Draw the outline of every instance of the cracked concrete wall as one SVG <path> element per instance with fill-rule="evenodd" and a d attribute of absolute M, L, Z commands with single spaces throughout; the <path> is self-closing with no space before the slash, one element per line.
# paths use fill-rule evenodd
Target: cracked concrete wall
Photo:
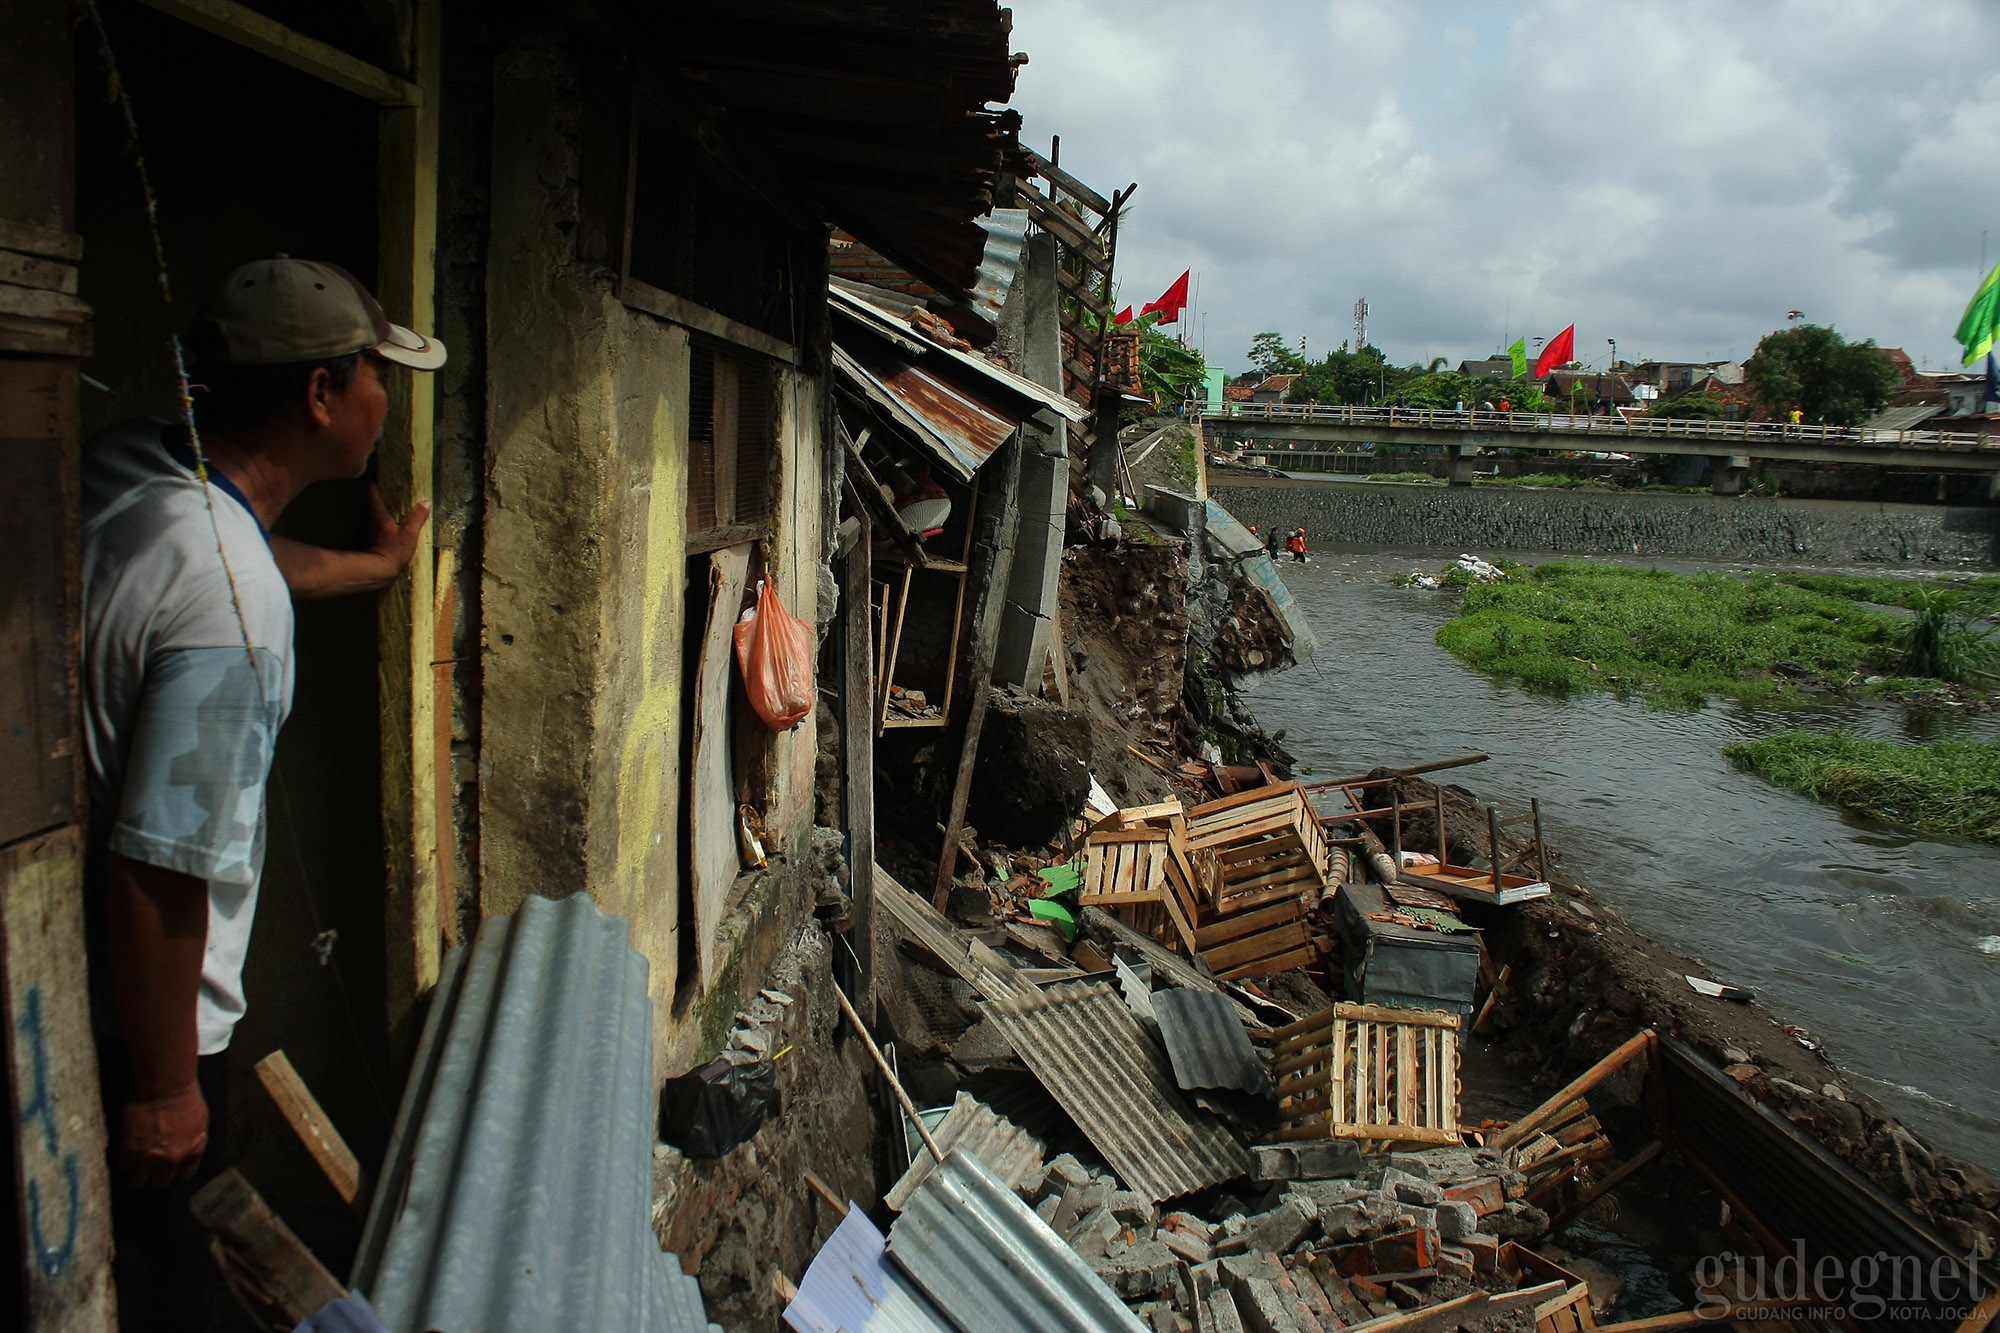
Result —
<path fill-rule="evenodd" d="M 1069 490 L 1068 423 L 1058 419 L 1051 429 L 1032 424 L 1023 427 L 1019 488 L 1019 511 L 1014 562 L 997 642 L 993 679 L 996 685 L 1013 685 L 1033 692 L 1039 689 L 1050 646 Z M 1002 313 L 1002 333 L 1027 377 L 1060 393 L 1062 389 L 1061 335 L 1054 237 L 1044 234 L 1029 240 L 1022 269 Z"/>
<path fill-rule="evenodd" d="M 480 788 L 480 914 L 508 914 L 531 892 L 556 897 L 581 890 L 631 923 L 633 943 L 647 959 L 655 1016 L 655 1079 L 681 1072 L 706 1008 L 683 986 L 681 901 L 682 717 L 685 665 L 689 332 L 617 301 L 611 271 L 576 257 L 583 118 L 576 66 L 559 50 L 509 50 L 496 59 L 490 239 L 486 285 L 488 345 Z M 817 451 L 821 380 L 784 369 L 778 376 L 778 475 L 767 570 L 786 606 L 810 622 L 817 602 L 823 478 Z M 813 727 L 775 736 L 767 764 L 766 841 L 774 855 L 803 858 L 811 830 Z"/>

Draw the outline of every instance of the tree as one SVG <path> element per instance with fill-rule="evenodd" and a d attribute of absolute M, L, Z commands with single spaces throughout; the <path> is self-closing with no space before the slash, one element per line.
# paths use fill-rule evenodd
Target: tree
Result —
<path fill-rule="evenodd" d="M 1802 325 L 1766 335 L 1745 367 L 1746 378 L 1754 383 L 1757 402 L 1774 416 L 1782 417 L 1795 408 L 1811 423 L 1850 426 L 1880 410 L 1892 394 L 1900 378 L 1897 370 L 1871 339 L 1849 344 L 1830 326 Z"/>
<path fill-rule="evenodd" d="M 1274 330 L 1254 334 L 1247 358 L 1267 376 L 1283 374 L 1299 374 L 1307 368 L 1303 355 L 1288 347 L 1282 334 Z"/>
<path fill-rule="evenodd" d="M 1156 331 L 1151 325 L 1157 316 L 1149 315 L 1141 320 L 1140 369 L 1142 389 L 1154 400 L 1155 409 L 1183 402 L 1201 390 L 1206 371 L 1205 362 L 1200 352 Z"/>

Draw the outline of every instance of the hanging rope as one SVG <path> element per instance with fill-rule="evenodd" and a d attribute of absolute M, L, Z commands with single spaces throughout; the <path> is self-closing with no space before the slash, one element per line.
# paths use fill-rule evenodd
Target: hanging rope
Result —
<path fill-rule="evenodd" d="M 157 280 L 163 302 L 171 311 L 171 287 L 156 199 L 141 146 L 135 113 L 96 1 L 85 0 L 86 9 L 97 38 L 99 55 L 106 81 L 106 100 L 119 106 L 126 127 L 128 148 L 139 181 L 148 229 L 154 250 Z M 177 333 L 168 336 L 183 420 L 195 459 L 195 473 L 202 486 L 206 508 L 247 659 L 254 677 L 257 664 L 235 576 L 223 543 L 206 456 L 196 422 L 192 392 L 181 339 Z"/>

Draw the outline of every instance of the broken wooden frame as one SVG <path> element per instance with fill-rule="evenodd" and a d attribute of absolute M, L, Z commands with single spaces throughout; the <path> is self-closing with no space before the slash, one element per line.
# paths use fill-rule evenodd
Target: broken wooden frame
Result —
<path fill-rule="evenodd" d="M 1324 1138 L 1436 1144 L 1460 1144 L 1458 1061 L 1459 1015 L 1347 1003 L 1340 1003 L 1273 1032 L 1281 1142 Z"/>

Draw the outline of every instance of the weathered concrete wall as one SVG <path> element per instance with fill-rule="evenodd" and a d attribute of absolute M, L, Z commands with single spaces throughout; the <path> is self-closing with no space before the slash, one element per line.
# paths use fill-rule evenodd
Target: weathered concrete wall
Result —
<path fill-rule="evenodd" d="M 1067 422 L 1058 421 L 1053 430 L 1031 425 L 1024 428 L 1020 470 L 1016 552 L 997 643 L 993 683 L 1038 691 L 1048 656 L 1056 607 L 1058 571 L 1064 541 L 1070 474 Z M 1032 238 L 1002 314 L 1000 336 L 1028 378 L 1060 393 L 1063 379 L 1055 238 L 1046 234 Z"/>
<path fill-rule="evenodd" d="M 1216 486 L 1214 496 L 1245 523 L 1304 525 L 1316 545 L 1345 542 L 1468 550 L 1516 550 L 1797 561 L 1980 564 L 2000 563 L 2000 509 L 1682 495 L 1509 491 L 1340 482 Z"/>
<path fill-rule="evenodd" d="M 482 597 L 484 619 L 480 829 L 481 913 L 510 913 L 526 895 L 588 891 L 605 909 L 630 919 L 634 943 L 648 959 L 655 1010 L 655 1077 L 679 1073 L 700 1047 L 710 1008 L 729 1014 L 793 908 L 799 877 L 779 874 L 738 883 L 746 902 L 727 938 L 755 958 L 722 971 L 706 997 L 684 977 L 680 884 L 686 553 L 689 333 L 617 301 L 610 272 L 575 258 L 582 118 L 575 71 L 563 54 L 512 50 L 496 61 L 491 222 L 487 276 L 488 399 Z M 777 485 L 768 571 L 787 606 L 811 622 L 817 602 L 822 516 L 818 381 L 787 372 L 778 377 Z M 812 809 L 813 728 L 774 737 L 763 804 L 773 852 L 796 861 L 806 856 Z"/>

